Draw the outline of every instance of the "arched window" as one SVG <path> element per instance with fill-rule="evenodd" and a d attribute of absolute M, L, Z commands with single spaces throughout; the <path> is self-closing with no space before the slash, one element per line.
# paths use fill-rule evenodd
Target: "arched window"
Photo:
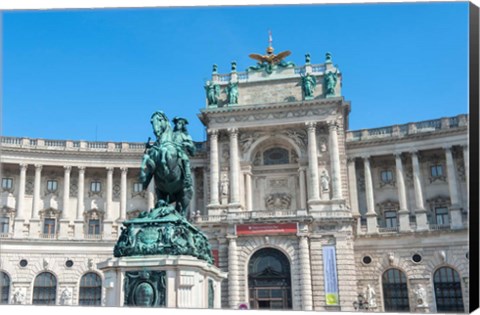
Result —
<path fill-rule="evenodd" d="M 4 272 L 0 272 L 0 294 L 1 292 L 0 300 L 0 304 L 8 304 L 9 300 L 10 284 L 10 280 L 9 276 L 5 273 Z"/>
<path fill-rule="evenodd" d="M 56 294 L 57 282 L 56 277 L 52 274 L 48 272 L 45 272 L 38 275 L 35 280 L 34 284 L 33 295 L 33 299 L 32 303 L 35 305 L 55 305 L 56 301 Z"/>
<path fill-rule="evenodd" d="M 289 151 L 283 148 L 277 147 L 276 147 L 264 151 L 263 155 L 264 165 L 290 164 L 289 163 Z"/>
<path fill-rule="evenodd" d="M 464 310 L 462 294 L 460 278 L 458 274 L 454 269 L 447 267 L 442 267 L 437 270 L 434 275 L 434 286 L 437 309 L 437 312 L 464 312 Z"/>
<path fill-rule="evenodd" d="M 86 306 L 90 305 L 91 306 L 101 306 L 102 282 L 100 276 L 95 273 L 87 273 L 81 278 L 80 285 L 79 301 L 79 305 Z"/>
<path fill-rule="evenodd" d="M 266 248 L 258 251 L 251 257 L 249 264 L 249 277 L 248 275 L 250 308 L 255 309 L 292 309 L 291 294 L 291 286 L 290 265 L 286 256 L 278 250 L 270 248 Z"/>
<path fill-rule="evenodd" d="M 408 289 L 406 277 L 403 272 L 397 269 L 392 268 L 385 271 L 382 277 L 383 292 L 384 302 L 384 311 L 409 311 Z"/>

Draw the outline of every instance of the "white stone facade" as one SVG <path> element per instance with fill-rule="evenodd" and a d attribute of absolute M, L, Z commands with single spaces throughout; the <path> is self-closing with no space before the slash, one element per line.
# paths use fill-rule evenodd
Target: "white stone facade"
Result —
<path fill-rule="evenodd" d="M 341 96 L 341 73 L 333 97 L 323 97 L 322 80 L 325 72 L 338 70 L 330 63 L 277 70 L 270 75 L 260 72 L 213 74 L 211 80 L 225 87 L 229 81 L 238 82 L 239 99 L 237 105 L 225 104 L 226 95 L 220 95 L 219 106 L 207 106 L 199 115 L 209 134 L 207 143 L 197 143 L 197 154 L 191 161 L 195 191 L 190 210 L 191 220 L 209 236 L 217 266 L 229 276 L 222 284 L 221 307 L 238 308 L 240 304 L 264 305 L 260 298 L 252 302 L 249 280 L 252 257 L 261 249 L 274 249 L 286 257 L 289 267 L 290 307 L 294 310 L 317 310 L 352 311 L 367 286 L 377 292 L 371 310 L 386 311 L 381 275 L 393 267 L 405 273 L 408 290 L 408 307 L 411 312 L 437 312 L 437 304 L 434 289 L 434 272 L 445 265 L 456 271 L 460 277 L 464 311 L 468 310 L 468 142 L 467 138 L 468 116 L 464 115 L 374 129 L 348 131 L 350 103 Z M 97 273 L 102 279 L 102 304 L 111 285 L 96 265 L 110 258 L 123 221 L 153 207 L 154 201 L 153 187 L 141 192 L 137 184 L 144 144 L 32 139 L 2 137 L 1 245 L 0 270 L 10 278 L 8 303 L 32 304 L 35 277 L 46 270 L 56 277 L 56 304 L 79 305 L 81 276 L 89 272 Z M 336 301 L 327 303 L 328 282 L 323 271 L 329 266 L 322 249 L 332 246 L 335 250 Z M 307 72 L 316 76 L 318 83 L 312 100 L 302 100 L 300 75 Z M 417 293 L 419 286 L 424 289 L 426 301 L 417 304 Z M 421 262 L 412 261 L 413 254 L 421 256 Z M 21 260 L 29 263 L 22 267 Z M 70 259 L 72 266 L 65 266 Z"/>

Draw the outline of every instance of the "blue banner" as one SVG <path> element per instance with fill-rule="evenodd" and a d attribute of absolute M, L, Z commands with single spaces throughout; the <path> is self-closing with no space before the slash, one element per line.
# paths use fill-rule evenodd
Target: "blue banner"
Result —
<path fill-rule="evenodd" d="M 326 305 L 339 305 L 338 296 L 338 285 L 337 276 L 336 259 L 336 255 L 335 246 L 329 245 L 323 247 L 323 255 L 324 275 L 325 293 L 326 301 Z"/>

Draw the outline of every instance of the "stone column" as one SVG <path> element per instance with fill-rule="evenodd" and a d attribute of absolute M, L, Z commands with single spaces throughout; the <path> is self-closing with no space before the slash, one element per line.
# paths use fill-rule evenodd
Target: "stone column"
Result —
<path fill-rule="evenodd" d="M 316 130 L 316 122 L 307 122 L 308 138 L 308 149 L 309 171 L 310 175 L 309 182 L 309 202 L 315 202 L 320 200 L 319 189 L 319 185 L 318 162 L 317 153 Z"/>
<path fill-rule="evenodd" d="M 155 187 L 154 180 L 152 179 L 148 186 L 147 191 L 147 202 L 148 210 L 153 209 L 155 206 Z"/>
<path fill-rule="evenodd" d="M 70 211 L 70 182 L 71 166 L 64 166 L 64 172 L 63 195 L 63 210 L 61 214 L 60 224 L 59 231 L 59 239 L 65 238 L 63 239 L 68 238 L 68 232 L 70 221 L 72 218 Z"/>
<path fill-rule="evenodd" d="M 399 220 L 399 229 L 402 233 L 402 231 L 410 231 L 409 212 L 407 205 L 406 192 L 404 180 L 404 173 L 403 166 L 401 158 L 401 153 L 395 153 L 396 170 L 397 188 L 398 192 L 399 202 L 400 208 L 398 212 Z"/>
<path fill-rule="evenodd" d="M 206 207 L 208 199 L 209 193 L 208 195 L 209 189 L 209 181 L 207 180 L 208 178 L 208 171 L 207 167 L 203 167 L 203 205 L 205 205 L 205 208 L 204 206 L 202 215 L 208 215 L 208 212 Z"/>
<path fill-rule="evenodd" d="M 378 233 L 377 215 L 375 211 L 374 200 L 374 196 L 373 187 L 369 157 L 364 157 L 365 184 L 366 195 L 367 211 L 366 215 L 367 219 L 367 233 L 370 234 L 374 233 Z"/>
<path fill-rule="evenodd" d="M 252 194 L 252 179 L 251 168 L 249 168 L 245 173 L 245 181 L 246 209 L 248 211 L 252 211 L 253 209 L 252 201 L 253 203 Z"/>
<path fill-rule="evenodd" d="M 18 189 L 17 201 L 16 214 L 14 226 L 14 238 L 23 238 L 24 236 L 23 232 L 25 219 L 25 211 L 24 207 L 25 197 L 26 175 L 27 167 L 28 169 L 28 164 L 21 163 L 20 165 L 19 191 Z"/>
<path fill-rule="evenodd" d="M 350 198 L 350 205 L 353 217 L 356 221 L 356 225 L 357 233 L 361 233 L 361 215 L 359 211 L 358 201 L 357 182 L 355 164 L 355 158 L 353 157 L 347 160 L 349 186 Z"/>
<path fill-rule="evenodd" d="M 219 206 L 219 172 L 218 149 L 218 130 L 209 130 L 208 132 L 210 136 L 210 202 L 209 206 Z"/>
<path fill-rule="evenodd" d="M 299 188 L 300 192 L 299 196 L 300 200 L 300 208 L 301 210 L 305 210 L 307 209 L 307 205 L 306 203 L 307 199 L 306 194 L 306 168 L 304 167 L 299 167 L 298 171 L 299 175 Z"/>
<path fill-rule="evenodd" d="M 337 131 L 338 127 L 334 121 L 333 123 L 329 123 L 330 149 L 330 155 L 332 171 L 332 179 L 333 199 L 337 200 L 343 198 L 342 194 L 341 179 L 340 160 L 339 153 L 338 138 Z"/>
<path fill-rule="evenodd" d="M 467 145 L 464 145 L 463 148 L 464 167 L 465 176 L 467 192 L 467 203 L 468 205 L 469 195 L 469 150 Z"/>
<path fill-rule="evenodd" d="M 120 209 L 120 215 L 119 220 L 123 221 L 126 219 L 127 205 L 127 176 L 128 168 L 126 167 L 121 167 L 121 188 Z"/>
<path fill-rule="evenodd" d="M 238 128 L 231 128 L 227 131 L 229 131 L 230 139 L 230 172 L 230 204 L 236 206 L 234 207 L 240 206 L 239 193 L 239 168 L 238 139 Z"/>
<path fill-rule="evenodd" d="M 306 311 L 310 311 L 313 309 L 312 294 L 311 271 L 310 262 L 309 247 L 308 240 L 307 236 L 301 235 L 299 238 L 299 257 L 301 272 L 300 271 L 301 283 L 301 292 L 302 306 L 302 310 Z"/>
<path fill-rule="evenodd" d="M 75 228 L 74 231 L 74 239 L 82 239 L 84 234 L 83 232 L 84 224 L 83 214 L 85 209 L 84 208 L 84 198 L 85 176 L 85 167 L 81 166 L 77 168 L 79 173 L 78 181 L 78 185 L 77 206 L 76 217 L 74 223 Z"/>
<path fill-rule="evenodd" d="M 19 189 L 17 199 L 17 208 L 16 219 L 20 220 L 24 220 L 25 219 L 24 206 L 25 194 L 26 176 L 26 172 L 29 164 L 25 164 L 23 163 L 19 165 L 20 167 Z"/>
<path fill-rule="evenodd" d="M 446 147 L 445 149 L 447 170 L 448 181 L 449 189 L 451 204 L 450 208 L 451 228 L 454 229 L 462 228 L 463 224 L 462 223 L 462 217 L 458 191 L 457 178 L 456 173 L 455 166 L 452 154 L 452 147 Z"/>
<path fill-rule="evenodd" d="M 85 177 L 85 167 L 82 166 L 77 168 L 79 172 L 78 183 L 77 209 L 76 214 L 76 220 L 80 220 L 83 221 L 84 205 L 84 193 L 85 181 L 84 183 Z"/>
<path fill-rule="evenodd" d="M 232 309 L 237 309 L 239 302 L 239 287 L 238 280 L 239 282 L 238 267 L 238 256 L 237 249 L 236 236 L 226 236 L 229 240 L 228 255 L 228 293 L 229 307 Z"/>
<path fill-rule="evenodd" d="M 31 218 L 34 219 L 38 219 L 39 217 L 40 206 L 41 198 L 40 200 L 40 195 L 41 177 L 42 165 L 36 164 L 35 167 L 34 189 L 33 202 L 32 213 Z"/>
<path fill-rule="evenodd" d="M 428 229 L 427 212 L 424 206 L 424 200 L 422 188 L 422 184 L 421 175 L 418 157 L 418 153 L 416 151 L 412 151 L 411 154 L 412 161 L 413 179 L 414 188 L 415 196 L 415 212 L 417 228 L 418 231 L 426 230 Z"/>
<path fill-rule="evenodd" d="M 193 190 L 191 199 L 190 204 L 190 212 L 189 216 L 192 217 L 195 215 L 197 209 L 196 208 L 196 197 L 197 199 L 196 192 L 196 182 L 195 169 L 197 169 L 193 167 L 191 168 L 192 184 Z M 188 215 L 187 216 L 188 218 Z"/>
<path fill-rule="evenodd" d="M 114 167 L 107 167 L 106 190 L 106 198 L 105 203 L 106 207 L 105 212 L 105 219 L 103 223 L 103 233 L 105 238 L 110 238 L 112 234 L 113 222 L 114 218 L 113 211 L 113 177 Z"/>

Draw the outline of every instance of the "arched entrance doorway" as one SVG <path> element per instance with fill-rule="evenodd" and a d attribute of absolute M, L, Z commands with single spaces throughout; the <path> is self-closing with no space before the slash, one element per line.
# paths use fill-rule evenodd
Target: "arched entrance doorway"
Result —
<path fill-rule="evenodd" d="M 285 255 L 278 250 L 270 248 L 263 248 L 254 253 L 249 262 L 248 269 L 249 300 L 251 309 L 292 309 L 290 263 Z"/>

